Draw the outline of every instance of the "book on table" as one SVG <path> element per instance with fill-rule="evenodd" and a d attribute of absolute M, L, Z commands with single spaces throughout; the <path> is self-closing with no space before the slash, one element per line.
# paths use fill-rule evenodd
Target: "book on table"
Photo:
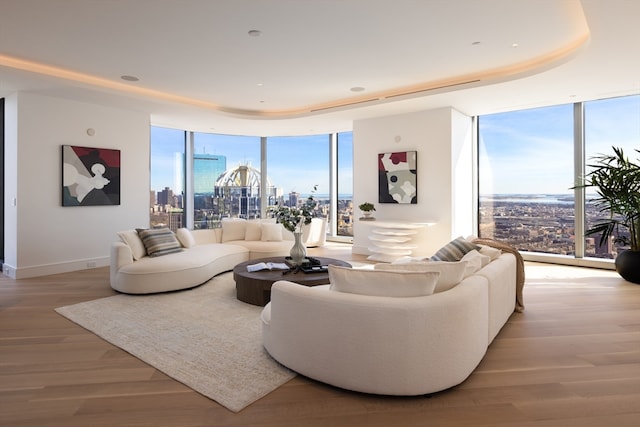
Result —
<path fill-rule="evenodd" d="M 247 272 L 253 272 L 265 270 L 289 270 L 290 268 L 286 263 L 266 262 L 259 262 L 261 263 L 252 264 L 247 266 Z"/>

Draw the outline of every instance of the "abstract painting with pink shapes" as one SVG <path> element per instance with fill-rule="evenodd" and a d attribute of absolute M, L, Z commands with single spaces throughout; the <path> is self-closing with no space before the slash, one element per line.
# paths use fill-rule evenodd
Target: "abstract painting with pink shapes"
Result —
<path fill-rule="evenodd" d="M 385 153 L 378 154 L 379 198 L 379 203 L 417 204 L 417 151 Z"/>
<path fill-rule="evenodd" d="M 120 150 L 62 145 L 62 206 L 87 206 L 110 205 L 120 205 Z"/>

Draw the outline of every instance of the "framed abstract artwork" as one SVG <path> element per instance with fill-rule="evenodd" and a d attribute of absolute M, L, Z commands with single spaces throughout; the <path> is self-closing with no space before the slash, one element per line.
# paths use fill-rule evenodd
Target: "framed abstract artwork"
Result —
<path fill-rule="evenodd" d="M 62 206 L 83 206 L 120 205 L 120 150 L 62 145 Z"/>
<path fill-rule="evenodd" d="M 417 151 L 400 152 L 382 153 L 378 154 L 379 203 L 417 204 Z"/>

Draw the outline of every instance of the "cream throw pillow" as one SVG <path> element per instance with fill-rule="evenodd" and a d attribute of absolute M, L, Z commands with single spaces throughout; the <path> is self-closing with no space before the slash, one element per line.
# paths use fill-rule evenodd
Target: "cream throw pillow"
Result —
<path fill-rule="evenodd" d="M 478 251 L 483 255 L 489 256 L 491 260 L 494 260 L 499 257 L 502 253 L 501 249 L 494 248 L 490 246 L 479 244 L 480 249 Z"/>
<path fill-rule="evenodd" d="M 260 222 L 251 220 L 253 221 L 247 221 L 246 225 L 245 234 L 244 240 L 249 241 L 257 241 L 261 240 L 262 233 L 261 231 L 262 225 Z"/>
<path fill-rule="evenodd" d="M 282 241 L 283 239 L 282 234 L 283 226 L 278 223 L 261 223 L 261 241 Z"/>
<path fill-rule="evenodd" d="M 439 272 L 392 271 L 379 271 L 368 269 L 358 269 L 329 265 L 329 271 L 330 289 L 334 291 L 364 295 L 375 296 L 400 297 L 413 297 L 431 295 L 434 291 Z"/>
<path fill-rule="evenodd" d="M 245 236 L 246 225 L 247 221 L 242 219 L 226 219 L 221 221 L 222 229 L 222 235 L 221 242 L 233 241 L 238 240 L 244 240 Z"/>
<path fill-rule="evenodd" d="M 184 228 L 179 228 L 176 232 L 176 236 L 179 241 L 184 248 L 190 248 L 196 245 L 195 239 L 189 230 L 190 229 Z"/>
<path fill-rule="evenodd" d="M 462 260 L 467 262 L 467 271 L 465 277 L 467 277 L 473 274 L 478 271 L 485 266 L 489 264 L 491 260 L 489 256 L 484 255 L 480 254 L 477 250 L 474 250 L 469 252 L 463 256 Z"/>
<path fill-rule="evenodd" d="M 433 261 L 414 262 L 394 264 L 375 264 L 374 269 L 380 271 L 403 271 L 426 272 L 436 272 L 440 273 L 436 283 L 434 293 L 442 292 L 451 289 L 461 282 L 466 277 L 465 274 L 467 270 L 467 262 L 462 260 L 455 262 Z"/>
<path fill-rule="evenodd" d="M 133 259 L 137 261 L 138 260 L 147 255 L 146 250 L 141 239 L 136 230 L 127 230 L 116 233 L 123 242 L 129 246 L 132 252 Z"/>

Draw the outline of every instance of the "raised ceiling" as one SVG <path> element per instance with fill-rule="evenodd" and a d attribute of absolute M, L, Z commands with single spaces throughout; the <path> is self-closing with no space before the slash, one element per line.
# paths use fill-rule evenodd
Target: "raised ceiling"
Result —
<path fill-rule="evenodd" d="M 448 106 L 470 115 L 636 93 L 640 93 L 640 1 L 630 0 L 393 0 L 0 0 L 0 97 L 15 91 L 27 91 L 147 112 L 155 125 L 208 132 L 256 135 L 289 135 L 350 130 L 353 120 Z M 123 80 L 120 76 L 136 76 L 138 81 Z"/>

